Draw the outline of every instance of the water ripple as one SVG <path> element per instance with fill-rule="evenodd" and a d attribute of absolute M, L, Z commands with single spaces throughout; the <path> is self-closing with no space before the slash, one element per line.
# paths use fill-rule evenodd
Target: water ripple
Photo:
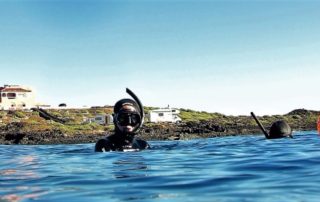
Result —
<path fill-rule="evenodd" d="M 46 201 L 151 201 L 231 201 L 318 201 L 320 184 L 320 171 L 318 167 L 320 160 L 320 139 L 314 130 L 306 132 L 296 132 L 294 139 L 265 140 L 263 136 L 240 136 L 200 139 L 185 141 L 151 141 L 152 149 L 139 152 L 120 152 L 98 153 L 93 152 L 94 144 L 64 145 L 42 145 L 38 146 L 16 145 L 0 145 L 1 154 L 0 179 L 0 201 L 29 201 L 33 200 Z"/>

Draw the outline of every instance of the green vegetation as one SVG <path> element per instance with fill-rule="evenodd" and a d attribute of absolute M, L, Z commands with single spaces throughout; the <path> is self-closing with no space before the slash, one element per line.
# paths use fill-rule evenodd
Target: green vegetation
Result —
<path fill-rule="evenodd" d="M 150 111 L 155 109 L 159 109 L 155 107 L 144 107 L 146 106 L 142 107 L 144 108 L 145 115 L 146 114 Z"/>
<path fill-rule="evenodd" d="M 58 123 L 51 120 L 47 120 L 41 117 L 38 112 L 30 111 L 0 111 L 0 119 L 1 117 L 0 125 L 4 126 L 8 125 L 10 131 L 10 127 L 15 127 L 16 132 L 36 132 L 51 131 L 69 135 L 84 134 L 88 134 L 105 133 L 105 132 L 113 129 L 113 126 L 108 126 L 100 125 L 96 123 L 89 123 L 87 120 L 101 114 L 108 114 L 112 112 L 112 109 L 108 108 L 101 108 L 97 109 L 52 109 L 46 110 L 48 113 L 59 118 L 67 120 L 65 124 Z M 12 123 L 18 123 L 20 124 L 15 124 L 12 126 Z M 3 131 L 4 127 L 1 128 Z"/>
<path fill-rule="evenodd" d="M 39 116 L 39 112 L 29 111 L 0 111 L 0 131 L 11 130 L 8 126 L 19 127 L 17 128 L 11 129 L 17 132 L 34 132 L 51 131 L 68 135 L 87 134 L 100 134 L 114 129 L 114 125 L 100 125 L 96 123 L 90 123 L 87 119 L 93 118 L 97 115 L 106 114 L 112 114 L 112 107 L 96 107 L 98 108 L 82 109 L 51 109 L 47 110 L 48 113 L 62 119 L 67 120 L 65 124 L 58 123 L 51 120 L 47 120 Z M 228 116 L 218 113 L 210 113 L 201 111 L 201 112 L 188 109 L 180 109 L 180 113 L 179 115 L 183 122 L 208 123 L 221 126 L 230 129 L 249 129 L 257 127 L 255 121 L 249 116 Z M 320 113 L 317 111 L 311 111 L 302 109 L 298 109 L 284 115 L 278 115 L 257 117 L 266 128 L 270 127 L 273 122 L 277 120 L 286 120 L 292 128 L 296 130 L 315 129 L 317 120 Z M 146 127 L 156 128 L 163 127 L 161 124 L 145 123 Z M 146 114 L 151 110 L 157 108 L 151 107 L 145 107 Z"/>
<path fill-rule="evenodd" d="M 224 115 L 217 113 L 210 113 L 202 111 L 202 112 L 192 110 L 188 109 L 180 109 L 180 113 L 179 116 L 182 120 L 187 122 L 190 121 L 204 121 L 214 119 L 223 118 Z"/>
<path fill-rule="evenodd" d="M 246 116 L 227 116 L 222 114 L 216 113 L 211 113 L 195 111 L 187 109 L 180 109 L 181 112 L 179 116 L 185 122 L 201 122 L 206 121 L 214 123 L 223 126 L 227 128 L 240 128 L 244 129 L 248 128 L 249 129 L 257 127 L 256 123 L 250 115 Z M 314 111 L 302 109 L 298 109 L 284 115 L 279 115 L 267 116 L 258 117 L 261 123 L 267 128 L 271 126 L 274 121 L 280 120 L 284 120 L 288 122 L 291 127 L 295 130 L 316 129 L 316 125 L 318 117 L 319 117 L 320 113 L 319 111 Z"/>

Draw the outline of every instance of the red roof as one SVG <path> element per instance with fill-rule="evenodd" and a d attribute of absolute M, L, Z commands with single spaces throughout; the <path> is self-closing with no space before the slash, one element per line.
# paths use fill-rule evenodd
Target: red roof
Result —
<path fill-rule="evenodd" d="M 29 90 L 17 87 L 16 88 L 0 87 L 0 92 L 31 92 L 31 90 Z"/>

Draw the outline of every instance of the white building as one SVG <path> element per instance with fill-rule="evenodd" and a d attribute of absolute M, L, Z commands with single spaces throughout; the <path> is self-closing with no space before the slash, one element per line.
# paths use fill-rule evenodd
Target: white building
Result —
<path fill-rule="evenodd" d="M 6 110 L 25 109 L 29 109 L 35 107 L 36 107 L 35 99 L 35 95 L 32 89 L 18 85 L 5 85 L 2 87 L 0 87 L 0 110 Z"/>
<path fill-rule="evenodd" d="M 176 123 L 181 121 L 181 118 L 177 115 L 181 112 L 177 109 L 168 107 L 166 108 L 162 108 L 154 110 L 149 111 L 148 115 L 147 113 L 147 117 L 149 121 L 150 122 L 158 123 L 161 122 L 165 122 Z"/>
<path fill-rule="evenodd" d="M 98 114 L 100 115 L 96 115 L 94 118 L 94 122 L 95 122 L 101 125 L 105 125 L 107 124 L 109 125 L 113 123 L 113 119 L 112 115 L 108 114 Z"/>
<path fill-rule="evenodd" d="M 113 119 L 112 115 L 108 114 L 100 114 L 96 115 L 96 116 L 92 118 L 88 118 L 83 121 L 86 123 L 96 123 L 102 125 L 109 125 L 113 124 Z"/>

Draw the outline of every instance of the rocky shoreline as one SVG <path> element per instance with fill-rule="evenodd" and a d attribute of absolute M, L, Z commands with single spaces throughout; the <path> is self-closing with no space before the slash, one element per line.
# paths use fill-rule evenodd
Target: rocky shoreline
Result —
<path fill-rule="evenodd" d="M 150 126 L 143 126 L 139 132 L 139 137 L 140 137 L 146 140 L 185 140 L 199 138 L 207 138 L 240 135 L 256 134 L 263 136 L 259 128 L 257 127 L 251 127 L 239 126 L 227 127 L 213 124 L 209 121 L 204 121 L 199 123 L 193 123 L 169 124 L 161 124 Z M 0 144 L 26 144 L 30 145 L 47 144 L 70 144 L 93 143 L 111 133 L 113 131 L 88 134 L 79 134 L 71 135 L 65 134 L 60 131 L 25 132 L 15 132 L 18 131 L 19 123 L 14 125 L 10 125 L 11 129 L 0 132 Z M 315 127 L 293 127 L 294 130 L 315 130 Z"/>
<path fill-rule="evenodd" d="M 199 126 L 192 126 L 186 127 L 186 124 L 172 125 L 174 124 L 161 124 L 161 125 L 150 127 L 144 127 L 139 131 L 138 136 L 146 140 L 183 140 L 199 138 L 220 137 L 233 135 L 250 134 L 259 134 L 260 132 L 258 128 L 250 131 L 246 130 L 246 133 L 240 132 L 236 132 L 240 130 L 227 130 L 215 127 L 211 128 Z M 93 143 L 99 139 L 103 138 L 113 131 L 108 132 L 91 134 L 82 134 L 70 135 L 64 134 L 59 131 L 25 132 L 16 132 L 13 130 L 9 131 L 3 132 L 0 133 L 0 144 L 26 144 L 30 145 L 49 144 L 70 144 Z"/>
<path fill-rule="evenodd" d="M 31 145 L 46 144 L 70 144 L 93 143 L 99 139 L 103 138 L 113 131 L 88 134 L 77 134 L 71 135 L 65 134 L 60 131 L 37 131 L 21 132 L 20 128 L 23 126 L 19 123 L 13 123 L 6 126 L 6 128 L 1 130 L 0 135 L 0 144 L 27 144 Z M 238 130 L 227 130 L 220 126 L 212 125 L 208 124 L 190 123 L 182 123 L 180 124 L 159 124 L 151 126 L 143 126 L 139 132 L 138 136 L 146 140 L 182 140 L 198 138 L 218 137 L 239 134 Z M 257 128 L 250 133 L 259 133 L 259 129 Z"/>
<path fill-rule="evenodd" d="M 184 140 L 198 138 L 205 138 L 252 134 L 262 135 L 261 131 L 250 116 L 227 116 L 222 119 L 216 119 L 197 121 L 191 121 L 174 124 L 165 123 L 161 124 L 155 124 L 147 123 L 140 129 L 139 134 L 140 137 L 146 140 Z M 34 129 L 22 121 L 18 122 L 13 122 L 0 126 L 0 144 L 26 144 L 30 145 L 47 144 L 70 144 L 93 143 L 111 133 L 112 133 L 112 130 L 107 130 L 103 131 L 99 130 L 91 130 L 83 131 L 79 130 L 77 133 L 70 134 L 58 128 L 50 128 L 38 130 Z M 285 119 L 293 129 L 297 131 L 306 130 L 316 130 L 316 123 L 319 112 L 304 110 L 295 110 L 284 116 L 267 116 L 259 117 L 267 130 L 274 120 Z"/>

